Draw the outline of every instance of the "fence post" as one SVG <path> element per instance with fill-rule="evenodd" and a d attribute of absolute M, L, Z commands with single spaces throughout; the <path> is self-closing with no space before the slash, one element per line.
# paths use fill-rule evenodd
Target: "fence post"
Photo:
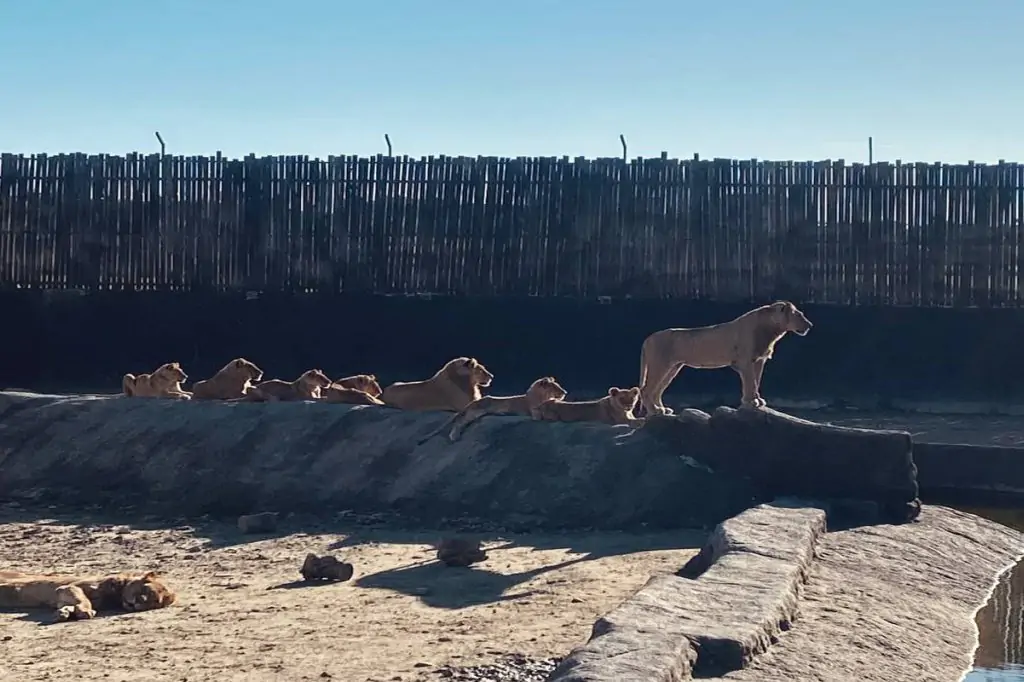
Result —
<path fill-rule="evenodd" d="M 388 157 L 392 157 L 392 144 L 390 140 L 389 135 L 385 132 L 384 137 L 385 141 L 387 145 L 388 153 Z"/>
<path fill-rule="evenodd" d="M 159 142 L 161 147 L 161 156 L 164 156 L 166 152 L 166 146 L 164 141 L 159 131 L 155 131 L 155 135 Z"/>
<path fill-rule="evenodd" d="M 627 144 L 624 135 L 621 133 L 619 137 L 622 148 L 623 157 L 623 161 L 626 162 L 628 158 L 627 151 Z"/>

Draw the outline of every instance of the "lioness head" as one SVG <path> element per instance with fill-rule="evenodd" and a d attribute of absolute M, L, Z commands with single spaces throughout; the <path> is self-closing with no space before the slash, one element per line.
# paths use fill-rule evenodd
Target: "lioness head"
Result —
<path fill-rule="evenodd" d="M 188 376 L 183 370 L 178 362 L 171 362 L 161 366 L 153 373 L 153 377 L 163 382 L 169 383 L 183 382 L 187 380 Z"/>
<path fill-rule="evenodd" d="M 128 611 L 142 611 L 166 607 L 174 603 L 177 596 L 168 587 L 161 582 L 157 573 L 153 571 L 149 571 L 137 578 L 129 578 L 123 587 L 121 594 L 122 607 Z"/>
<path fill-rule="evenodd" d="M 299 378 L 299 382 L 323 389 L 331 385 L 331 381 L 323 371 L 319 369 L 312 369 L 303 373 Z"/>
<path fill-rule="evenodd" d="M 484 365 L 474 358 L 460 357 L 451 361 L 446 365 L 446 369 L 453 371 L 469 380 L 470 384 L 479 387 L 489 387 L 494 377 L 492 373 L 488 371 Z"/>
<path fill-rule="evenodd" d="M 253 363 L 243 358 L 236 358 L 229 363 L 224 369 L 234 374 L 243 376 L 252 382 L 257 382 L 262 379 L 263 373 L 261 369 Z"/>
<path fill-rule="evenodd" d="M 383 391 L 374 374 L 361 374 L 339 379 L 333 383 L 340 386 L 361 391 L 375 397 L 380 397 Z"/>
<path fill-rule="evenodd" d="M 802 336 L 806 335 L 813 325 L 803 313 L 792 303 L 788 301 L 778 301 L 771 304 L 772 318 L 779 326 L 779 328 L 796 334 Z"/>
<path fill-rule="evenodd" d="M 621 389 L 617 387 L 610 387 L 608 394 L 616 405 L 626 412 L 630 412 L 636 407 L 640 394 L 640 387 L 634 387 L 627 389 Z"/>
<path fill-rule="evenodd" d="M 567 391 L 558 383 L 554 377 L 549 376 L 538 379 L 532 383 L 527 392 L 528 396 L 536 400 L 536 402 L 546 402 L 551 400 L 560 401 L 564 399 L 567 395 Z"/>

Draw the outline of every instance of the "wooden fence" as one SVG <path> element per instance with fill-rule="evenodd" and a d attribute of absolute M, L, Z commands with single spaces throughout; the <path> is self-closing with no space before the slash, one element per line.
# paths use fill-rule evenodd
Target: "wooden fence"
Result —
<path fill-rule="evenodd" d="M 0 159 L 0 286 L 56 289 L 235 290 L 595 297 L 678 297 L 732 301 L 787 296 L 804 302 L 936 306 L 1016 306 L 1022 304 L 1021 242 L 1024 217 L 1024 165 L 950 165 L 915 163 L 773 162 L 724 160 L 535 158 L 279 157 L 228 159 L 223 157 L 42 155 L 3 155 Z"/>

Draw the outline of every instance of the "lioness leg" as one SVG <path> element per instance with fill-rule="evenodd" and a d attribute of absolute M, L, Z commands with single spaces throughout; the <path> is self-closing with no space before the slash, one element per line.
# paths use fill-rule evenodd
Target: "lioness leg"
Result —
<path fill-rule="evenodd" d="M 88 619 L 95 617 L 96 613 L 90 601 L 81 588 L 76 585 L 64 585 L 55 589 L 55 598 L 57 610 L 57 621 Z"/>
<path fill-rule="evenodd" d="M 759 358 L 753 364 L 754 391 L 755 395 L 753 403 L 755 407 L 766 407 L 766 402 L 760 394 L 760 389 L 763 373 L 768 358 Z"/>
<path fill-rule="evenodd" d="M 453 442 L 457 441 L 468 426 L 481 418 L 485 413 L 478 411 L 467 411 L 456 416 L 453 420 L 451 429 L 449 433 L 449 440 Z"/>
<path fill-rule="evenodd" d="M 753 361 L 740 364 L 733 365 L 733 369 L 739 374 L 742 384 L 742 390 L 741 405 L 745 406 L 760 407 L 764 406 L 764 401 L 758 396 L 758 386 L 757 379 L 763 369 L 763 361 Z"/>
<path fill-rule="evenodd" d="M 652 382 L 647 390 L 649 396 L 644 404 L 644 408 L 647 415 L 657 414 L 670 415 L 674 414 L 673 410 L 663 404 L 663 394 L 685 366 L 683 363 L 675 363 L 662 370 L 660 377 L 656 381 Z M 642 387 L 641 391 L 642 401 L 644 394 L 644 390 Z M 650 406 L 654 406 L 652 410 Z"/>

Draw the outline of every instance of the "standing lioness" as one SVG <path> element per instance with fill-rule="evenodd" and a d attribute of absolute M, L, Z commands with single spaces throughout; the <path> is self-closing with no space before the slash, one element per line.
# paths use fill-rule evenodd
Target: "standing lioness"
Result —
<path fill-rule="evenodd" d="M 739 374 L 742 382 L 742 405 L 762 407 L 766 404 L 760 393 L 761 378 L 766 361 L 772 357 L 775 345 L 788 331 L 803 336 L 814 326 L 795 305 L 788 301 L 778 301 L 750 311 L 729 322 L 699 328 L 672 328 L 655 332 L 647 337 L 642 344 L 640 382 L 642 403 L 647 415 L 674 413 L 662 403 L 662 395 L 684 366 L 708 369 L 731 367 Z"/>
<path fill-rule="evenodd" d="M 124 395 L 134 397 L 145 397 L 187 399 L 191 399 L 191 394 L 182 390 L 181 383 L 189 378 L 178 362 L 164 363 L 152 373 L 136 375 L 127 372 L 122 378 L 122 388 Z"/>
<path fill-rule="evenodd" d="M 259 382 L 263 375 L 262 369 L 244 358 L 236 358 L 228 363 L 209 379 L 197 381 L 192 386 L 193 399 L 228 400 L 245 396 L 250 391 L 253 382 Z"/>
<path fill-rule="evenodd" d="M 434 376 L 427 380 L 410 382 L 397 382 L 386 387 L 380 397 L 387 405 L 406 410 L 442 410 L 459 411 L 481 397 L 481 388 L 489 386 L 495 377 L 476 358 L 458 357 L 447 362 Z"/>

